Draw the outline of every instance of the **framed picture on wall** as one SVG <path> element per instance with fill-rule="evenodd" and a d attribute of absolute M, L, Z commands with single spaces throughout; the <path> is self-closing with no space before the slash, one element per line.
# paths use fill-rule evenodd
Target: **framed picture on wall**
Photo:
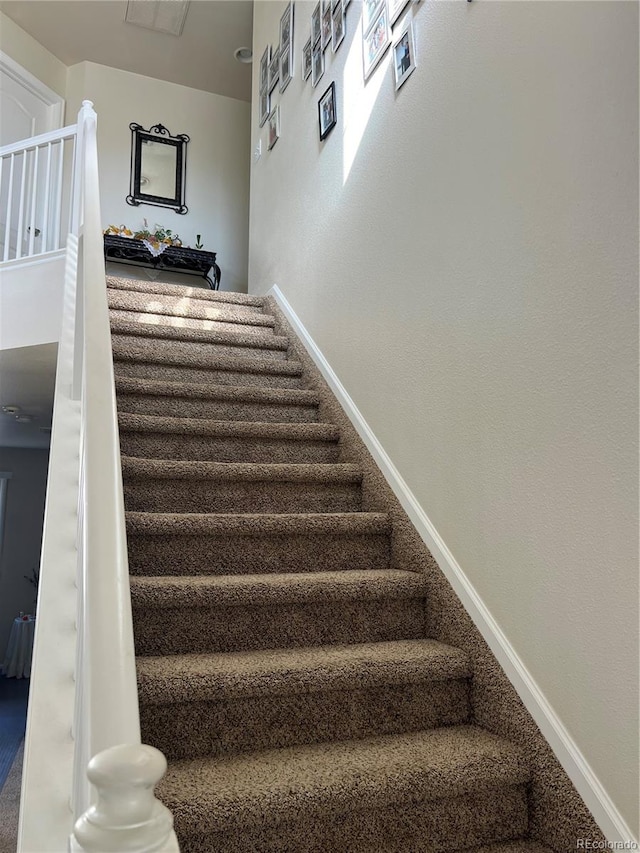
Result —
<path fill-rule="evenodd" d="M 313 47 L 321 38 L 321 3 L 318 2 L 312 13 L 311 24 L 311 40 Z"/>
<path fill-rule="evenodd" d="M 270 105 L 270 96 L 268 90 L 266 89 L 259 93 L 259 124 L 261 128 L 264 125 L 269 115 Z"/>
<path fill-rule="evenodd" d="M 377 19 L 380 13 L 382 7 L 385 3 L 385 0 L 363 0 L 362 25 L 363 36 L 367 34 L 373 24 Z"/>
<path fill-rule="evenodd" d="M 319 42 L 313 47 L 312 58 L 312 86 L 315 87 L 318 83 L 324 73 L 324 54 L 321 46 L 321 42 Z"/>
<path fill-rule="evenodd" d="M 394 44 L 392 49 L 395 79 L 395 86 L 396 90 L 400 88 L 416 67 L 415 56 L 415 51 L 413 31 L 413 25 L 410 21 L 404 28 L 398 39 Z"/>
<path fill-rule="evenodd" d="M 302 75 L 304 80 L 307 80 L 311 74 L 312 64 L 312 43 L 311 38 L 304 44 L 302 55 Z"/>
<path fill-rule="evenodd" d="M 330 2 L 327 2 L 322 11 L 322 23 L 321 21 L 322 32 L 321 41 L 322 49 L 325 50 L 331 42 L 331 24 L 332 20 L 331 13 L 331 6 Z"/>
<path fill-rule="evenodd" d="M 383 4 L 380 13 L 372 25 L 369 32 L 363 39 L 363 52 L 364 74 L 365 81 L 370 76 L 382 58 L 390 43 L 391 37 L 386 4 Z"/>
<path fill-rule="evenodd" d="M 319 117 L 319 128 L 320 140 L 324 140 L 335 126 L 337 122 L 336 97 L 335 90 L 335 82 L 332 82 L 320 99 L 318 103 Z"/>
<path fill-rule="evenodd" d="M 271 56 L 271 46 L 269 45 L 265 50 L 260 60 L 259 81 L 259 90 L 261 91 L 267 88 L 268 84 L 269 65 Z"/>
<path fill-rule="evenodd" d="M 291 2 L 287 7 L 280 20 L 280 45 L 282 50 L 284 50 L 293 42 L 293 3 Z"/>
<path fill-rule="evenodd" d="M 273 53 L 269 64 L 268 79 L 268 91 L 272 92 L 276 85 L 279 79 L 279 69 L 280 49 L 278 46 Z"/>
<path fill-rule="evenodd" d="M 392 27 L 396 23 L 405 7 L 408 4 L 409 0 L 388 0 L 389 8 L 389 17 L 390 23 Z"/>
<path fill-rule="evenodd" d="M 342 2 L 342 0 L 340 0 L 336 7 L 332 12 L 332 51 L 335 53 L 345 36 L 346 28 L 346 19 Z"/>
<path fill-rule="evenodd" d="M 293 53 L 292 44 L 290 43 L 286 46 L 282 46 L 280 50 L 280 84 L 279 89 L 281 93 L 286 89 L 293 76 Z"/>
<path fill-rule="evenodd" d="M 271 150 L 276 143 L 280 135 L 280 107 L 278 104 L 268 117 L 268 149 Z"/>

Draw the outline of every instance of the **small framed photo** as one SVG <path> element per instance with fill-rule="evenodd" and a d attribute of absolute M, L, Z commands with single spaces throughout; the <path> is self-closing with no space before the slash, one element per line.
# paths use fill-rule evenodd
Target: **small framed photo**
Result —
<path fill-rule="evenodd" d="M 332 51 L 335 53 L 345 36 L 346 28 L 346 20 L 342 0 L 339 0 L 338 6 L 332 12 Z"/>
<path fill-rule="evenodd" d="M 280 135 L 280 107 L 278 104 L 268 117 L 268 149 L 271 150 L 276 143 Z"/>
<path fill-rule="evenodd" d="M 388 0 L 389 8 L 389 18 L 392 28 L 398 20 L 406 5 L 408 4 L 409 0 Z"/>
<path fill-rule="evenodd" d="M 320 140 L 324 140 L 335 126 L 337 122 L 337 117 L 335 87 L 335 82 L 332 82 L 320 99 L 318 103 L 319 117 L 319 126 Z"/>
<path fill-rule="evenodd" d="M 312 13 L 311 26 L 311 37 L 312 45 L 315 45 L 321 38 L 321 20 L 322 16 L 321 11 L 321 3 L 318 2 Z"/>
<path fill-rule="evenodd" d="M 307 80 L 311 74 L 312 66 L 312 41 L 310 37 L 309 40 L 304 44 L 302 55 L 302 72 L 303 80 Z"/>
<path fill-rule="evenodd" d="M 385 4 L 383 3 L 380 14 L 374 22 L 369 32 L 363 39 L 364 77 L 366 81 L 382 58 L 390 43 L 391 37 L 388 19 L 388 12 Z"/>
<path fill-rule="evenodd" d="M 400 36 L 393 46 L 393 58 L 395 77 L 395 86 L 396 90 L 400 88 L 416 67 L 415 56 L 415 50 L 413 30 L 413 25 L 410 21 L 403 30 Z"/>
<path fill-rule="evenodd" d="M 385 0 L 364 0 L 363 4 L 362 21 L 362 28 L 363 36 L 367 34 L 375 21 L 376 21 L 385 2 Z"/>
<path fill-rule="evenodd" d="M 259 90 L 262 91 L 268 87 L 269 67 L 271 56 L 271 46 L 269 45 L 265 50 L 260 60 L 259 83 Z"/>
<path fill-rule="evenodd" d="M 292 40 L 293 12 L 293 2 L 290 2 L 280 20 L 280 46 L 283 51 L 291 44 Z"/>
<path fill-rule="evenodd" d="M 270 96 L 268 90 L 266 89 L 259 93 L 259 124 L 261 128 L 264 125 L 269 115 L 270 105 Z"/>
<path fill-rule="evenodd" d="M 279 89 L 281 93 L 286 89 L 293 76 L 293 48 L 291 42 L 286 46 L 281 47 L 280 52 L 280 82 Z"/>
<path fill-rule="evenodd" d="M 331 42 L 332 32 L 332 25 L 331 6 L 328 2 L 326 6 L 323 10 L 322 17 L 322 34 L 321 39 L 322 49 L 325 50 Z"/>
<path fill-rule="evenodd" d="M 312 88 L 316 86 L 323 75 L 325 70 L 324 55 L 320 41 L 313 47 L 312 56 Z"/>
<path fill-rule="evenodd" d="M 278 47 L 273 53 L 269 64 L 268 79 L 268 91 L 272 92 L 276 85 L 279 79 L 279 70 L 280 48 Z"/>

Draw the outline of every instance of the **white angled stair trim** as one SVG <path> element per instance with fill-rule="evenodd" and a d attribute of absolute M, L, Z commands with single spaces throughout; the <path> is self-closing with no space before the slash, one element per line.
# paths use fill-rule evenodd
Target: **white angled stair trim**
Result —
<path fill-rule="evenodd" d="M 638 849 L 638 841 L 567 730 L 470 581 L 373 432 L 327 360 L 278 286 L 274 284 L 266 295 L 273 296 L 341 405 L 413 524 L 503 669 L 608 840 L 612 844 L 623 845 L 617 849 Z"/>

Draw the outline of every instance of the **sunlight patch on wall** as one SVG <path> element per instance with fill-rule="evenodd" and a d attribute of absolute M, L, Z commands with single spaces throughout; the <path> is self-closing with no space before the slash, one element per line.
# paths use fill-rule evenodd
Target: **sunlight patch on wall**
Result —
<path fill-rule="evenodd" d="M 344 104 L 343 161 L 343 187 L 347 181 L 380 91 L 388 67 L 390 51 L 384 58 L 365 86 L 363 72 L 362 21 L 360 20 L 345 63 L 343 78 Z"/>

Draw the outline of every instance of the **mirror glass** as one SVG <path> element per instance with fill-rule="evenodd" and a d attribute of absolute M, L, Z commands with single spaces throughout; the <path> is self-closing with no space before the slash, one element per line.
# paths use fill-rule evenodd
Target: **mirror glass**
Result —
<path fill-rule="evenodd" d="M 133 122 L 130 126 L 132 133 L 131 172 L 130 193 L 127 197 L 127 203 L 134 205 L 147 204 L 171 208 L 182 214 L 187 213 L 188 209 L 185 204 L 186 147 L 189 138 L 185 133 L 173 138 L 163 125 L 157 124 L 147 131 L 137 124 Z"/>

